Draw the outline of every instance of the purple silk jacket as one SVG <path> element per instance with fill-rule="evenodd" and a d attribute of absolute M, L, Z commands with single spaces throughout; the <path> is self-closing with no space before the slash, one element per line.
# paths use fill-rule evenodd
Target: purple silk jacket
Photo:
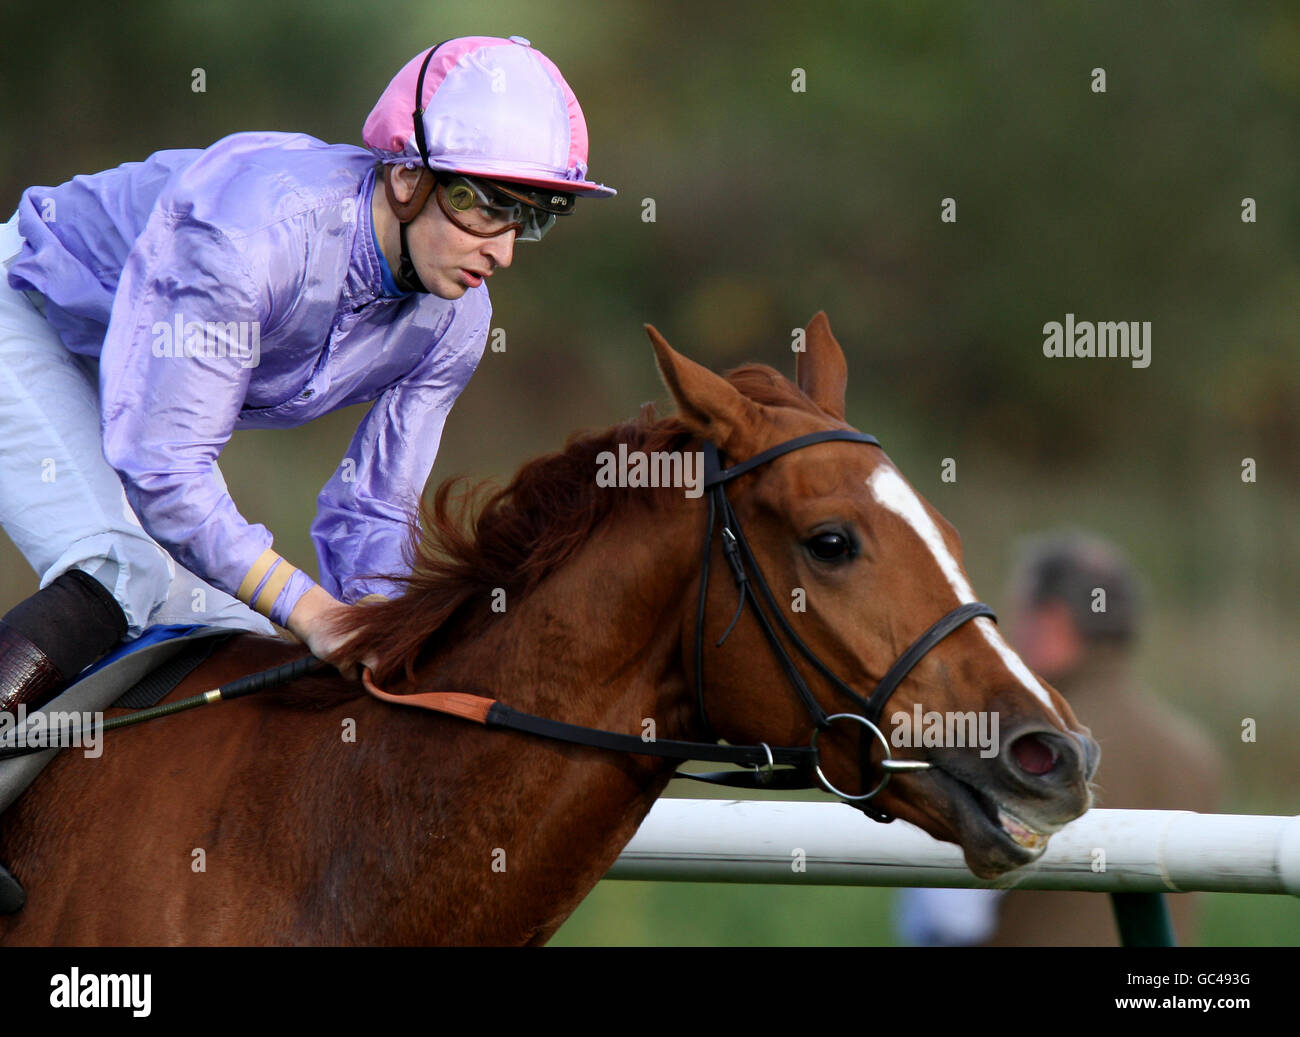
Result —
<path fill-rule="evenodd" d="M 204 150 L 172 150 L 55 187 L 32 187 L 21 196 L 19 228 L 27 243 L 8 274 L 11 287 L 43 294 L 46 317 L 69 350 L 99 360 L 103 447 L 145 529 L 185 567 L 233 595 L 273 540 L 269 530 L 240 516 L 216 462 L 234 429 L 288 429 L 347 405 L 376 400 L 320 496 L 311 532 L 325 589 L 345 601 L 395 589 L 384 575 L 405 573 L 409 522 L 435 458 L 446 416 L 481 359 L 492 312 L 485 284 L 452 301 L 424 294 L 385 296 L 372 230 L 373 154 L 357 147 L 326 144 L 306 135 L 254 131 L 228 136 Z M 268 615 L 282 625 L 313 580 L 297 571 L 278 594 Z"/>

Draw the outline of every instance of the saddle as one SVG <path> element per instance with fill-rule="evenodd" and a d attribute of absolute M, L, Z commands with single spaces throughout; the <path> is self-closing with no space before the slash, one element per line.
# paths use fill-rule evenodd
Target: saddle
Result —
<path fill-rule="evenodd" d="M 207 658 L 219 643 L 240 631 L 227 627 L 199 626 L 162 626 L 149 628 L 141 637 L 120 647 L 78 676 L 72 684 L 38 709 L 28 711 L 21 729 L 29 734 L 33 745 L 38 737 L 32 732 L 59 730 L 58 715 L 96 713 L 112 708 L 146 709 L 156 704 Z M 0 760 L 0 814 L 18 799 L 61 748 L 52 748 L 42 751 Z M 16 913 L 25 903 L 25 893 L 17 879 L 0 863 L 0 914 Z M 7 725 L 0 732 L 0 751 L 18 744 L 18 728 Z"/>

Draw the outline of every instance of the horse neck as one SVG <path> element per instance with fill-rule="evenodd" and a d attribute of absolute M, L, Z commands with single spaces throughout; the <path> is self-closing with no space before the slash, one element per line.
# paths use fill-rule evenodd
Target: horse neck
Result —
<path fill-rule="evenodd" d="M 701 734 L 682 662 L 682 623 L 688 611 L 693 618 L 693 601 L 687 593 L 697 567 L 698 511 L 679 502 L 651 508 L 625 507 L 563 565 L 517 602 L 506 592 L 503 612 L 491 612 L 487 601 L 481 604 L 482 615 L 463 637 L 450 630 L 441 649 L 418 671 L 418 689 L 459 690 L 490 696 L 515 709 L 573 723 L 641 734 L 643 720 L 654 720 L 657 737 L 693 737 Z"/>
<path fill-rule="evenodd" d="M 440 880 L 427 898 L 407 898 L 400 924 L 378 908 L 367 916 L 383 917 L 380 942 L 538 943 L 546 941 L 606 872 L 669 781 L 676 761 L 582 748 L 443 718 L 414 717 L 388 705 L 378 719 L 379 757 L 409 761 L 405 773 L 421 775 L 402 789 L 402 810 L 409 820 L 401 888 L 420 888 L 432 866 Z M 447 631 L 447 645 L 418 670 L 415 690 L 463 691 L 493 698 L 514 709 L 574 724 L 633 734 L 652 732 L 657 739 L 699 738 L 694 703 L 682 662 L 683 621 L 694 614 L 690 588 L 702 516 L 679 501 L 672 508 L 626 508 L 523 599 L 505 602 L 505 611 Z M 447 931 L 447 919 L 465 916 L 465 904 L 481 905 L 454 931 Z M 392 816 L 383 803 L 366 802 L 361 813 Z M 501 854 L 501 875 L 487 868 Z"/>

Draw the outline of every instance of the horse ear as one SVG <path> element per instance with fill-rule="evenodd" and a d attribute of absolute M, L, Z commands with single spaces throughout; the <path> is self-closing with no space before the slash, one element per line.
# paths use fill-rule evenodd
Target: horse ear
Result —
<path fill-rule="evenodd" d="M 723 447 L 738 433 L 743 433 L 756 426 L 761 419 L 758 407 L 722 377 L 676 352 L 652 325 L 646 323 L 645 328 L 653 346 L 662 380 L 676 403 L 679 418 L 695 433 Z"/>
<path fill-rule="evenodd" d="M 825 312 L 819 311 L 811 320 L 805 331 L 805 351 L 796 355 L 796 376 L 798 387 L 825 411 L 837 419 L 845 420 L 845 388 L 847 380 L 847 364 L 842 350 L 832 333 Z"/>

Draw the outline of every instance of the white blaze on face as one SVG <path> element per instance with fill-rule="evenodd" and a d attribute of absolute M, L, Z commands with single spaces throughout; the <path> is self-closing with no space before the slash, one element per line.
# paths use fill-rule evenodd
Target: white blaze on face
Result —
<path fill-rule="evenodd" d="M 887 465 L 880 465 L 866 482 L 876 500 L 910 525 L 929 549 L 952 588 L 960 604 L 966 604 L 977 600 L 968 582 L 924 505 L 895 469 Z M 1005 642 L 993 622 L 986 617 L 978 617 L 973 621 L 1013 675 L 1055 716 L 1064 722 L 1055 709 L 1046 690 L 1019 657 Z"/>

